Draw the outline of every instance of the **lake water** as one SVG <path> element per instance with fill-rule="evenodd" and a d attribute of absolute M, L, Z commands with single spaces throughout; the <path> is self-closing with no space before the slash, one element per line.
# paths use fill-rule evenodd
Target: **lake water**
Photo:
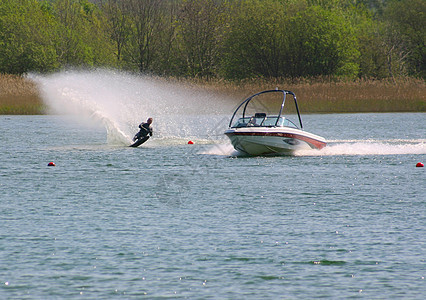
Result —
<path fill-rule="evenodd" d="M 164 126 L 141 148 L 131 148 L 110 140 L 104 126 L 86 124 L 68 116 L 0 116 L 0 299 L 42 299 L 65 298 L 98 299 L 307 299 L 311 298 L 426 299 L 426 201 L 425 168 L 415 168 L 417 162 L 426 162 L 426 114 L 401 114 L 305 115 L 304 122 L 309 130 L 327 138 L 329 145 L 321 151 L 309 151 L 293 157 L 237 157 L 225 137 L 216 134 L 209 137 L 183 134 L 175 138 L 166 137 L 166 126 L 158 118 L 153 122 Z M 202 128 L 220 133 L 222 116 L 213 116 L 214 121 Z M 193 117 L 193 124 L 207 122 L 208 117 Z M 56 162 L 56 167 L 46 166 L 51 161 Z M 191 138 L 195 145 L 186 144 Z"/>
<path fill-rule="evenodd" d="M 299 152 L 294 157 L 242 157 L 237 155 L 223 133 L 237 103 L 194 88 L 112 71 L 65 72 L 48 76 L 32 76 L 39 85 L 45 102 L 54 114 L 42 116 L 0 116 L 0 299 L 142 299 L 308 299 L 313 298 L 426 299 L 426 237 L 425 168 L 416 168 L 417 161 L 426 163 L 426 113 L 303 115 L 305 130 L 325 137 L 329 143 L 325 149 Z M 154 137 L 138 148 L 127 147 L 140 122 L 154 116 Z M 298 100 L 303 113 L 303 99 Z M 48 162 L 54 162 L 56 167 L 48 167 Z"/>

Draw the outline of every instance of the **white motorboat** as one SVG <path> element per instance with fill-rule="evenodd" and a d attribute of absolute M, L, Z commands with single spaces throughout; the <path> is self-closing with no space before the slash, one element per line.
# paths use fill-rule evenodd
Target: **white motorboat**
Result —
<path fill-rule="evenodd" d="M 290 155 L 294 154 L 296 150 L 311 149 L 321 149 L 326 146 L 326 142 L 323 137 L 304 131 L 295 93 L 290 91 L 277 89 L 263 91 L 253 95 L 243 101 L 236 109 L 229 123 L 229 127 L 225 132 L 235 149 L 243 153 L 250 155 L 267 155 L 271 154 Z M 270 115 L 263 112 L 256 112 L 252 115 L 248 115 L 248 105 L 252 100 L 258 96 L 267 93 L 282 93 L 282 102 L 278 114 Z M 299 120 L 300 128 L 291 121 L 282 115 L 287 94 L 293 97 L 297 114 Z M 241 117 L 234 123 L 234 118 L 241 112 Z M 261 107 L 266 110 L 266 105 Z"/>

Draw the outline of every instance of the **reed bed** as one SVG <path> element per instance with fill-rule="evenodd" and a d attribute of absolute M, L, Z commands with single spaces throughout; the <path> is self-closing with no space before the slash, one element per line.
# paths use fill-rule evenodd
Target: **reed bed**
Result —
<path fill-rule="evenodd" d="M 306 79 L 288 80 L 284 79 L 278 80 L 254 80 L 244 81 L 237 84 L 232 82 L 220 81 L 197 82 L 193 83 L 202 86 L 206 89 L 230 97 L 241 99 L 241 100 L 259 91 L 276 88 L 290 90 L 296 94 L 300 108 L 303 113 L 345 113 L 368 112 L 426 112 L 426 84 L 423 79 L 407 78 L 401 78 L 395 81 L 387 80 L 368 80 L 346 81 L 336 81 L 316 78 L 310 80 Z M 288 107 L 292 109 L 292 104 Z"/>
<path fill-rule="evenodd" d="M 325 78 L 287 80 L 289 79 L 276 79 L 270 80 L 262 79 L 242 81 L 237 83 L 223 80 L 214 80 L 163 78 L 165 80 L 212 93 L 238 101 L 250 95 L 263 90 L 279 88 L 293 91 L 297 96 L 301 111 L 305 113 L 345 113 L 368 112 L 426 112 L 426 84 L 423 79 L 407 78 L 401 78 L 394 80 L 373 80 L 337 81 Z M 0 114 L 44 114 L 46 110 L 35 83 L 26 77 L 0 74 Z M 287 108 L 293 109 L 292 105 Z"/>
<path fill-rule="evenodd" d="M 27 78 L 13 75 L 0 74 L 0 115 L 21 115 L 44 114 L 45 108 L 36 85 L 34 82 Z"/>

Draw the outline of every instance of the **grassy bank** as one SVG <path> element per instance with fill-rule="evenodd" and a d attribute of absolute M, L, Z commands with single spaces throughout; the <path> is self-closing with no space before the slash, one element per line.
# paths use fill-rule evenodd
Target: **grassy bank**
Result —
<path fill-rule="evenodd" d="M 202 83 L 208 90 L 241 99 L 263 90 L 279 88 L 293 91 L 297 96 L 299 104 L 303 113 L 345 113 L 368 112 L 426 112 L 426 85 L 424 80 L 409 78 L 401 78 L 395 82 L 384 80 L 379 81 L 373 80 L 363 80 L 343 82 L 328 81 L 324 79 L 308 80 L 297 80 L 293 81 L 283 80 L 252 80 L 239 83 L 214 82 Z M 289 108 L 294 107 L 291 104 Z"/>
<path fill-rule="evenodd" d="M 307 80 L 306 79 L 289 81 L 285 80 L 252 80 L 237 83 L 217 80 L 209 81 L 176 79 L 172 81 L 189 86 L 240 100 L 254 93 L 267 89 L 280 88 L 290 90 L 297 94 L 302 113 L 343 113 L 366 112 L 426 112 L 426 84 L 424 80 L 409 78 L 402 78 L 395 81 L 387 81 L 361 80 L 354 82 L 337 82 L 325 79 Z M 43 114 L 45 109 L 36 84 L 27 78 L 10 75 L 0 75 L 0 114 Z"/>
<path fill-rule="evenodd" d="M 11 75 L 0 74 L 0 114 L 7 115 L 22 115 L 43 114 L 44 110 L 44 106 L 36 85 L 33 81 L 22 77 Z"/>

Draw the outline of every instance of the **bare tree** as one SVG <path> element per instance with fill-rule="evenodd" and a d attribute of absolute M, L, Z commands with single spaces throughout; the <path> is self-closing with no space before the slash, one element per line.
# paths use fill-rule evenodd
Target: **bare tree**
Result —
<path fill-rule="evenodd" d="M 226 15 L 223 1 L 207 0 L 187 0 L 183 2 L 178 18 L 179 28 L 181 32 L 181 51 L 186 63 L 187 72 L 192 76 L 208 77 L 214 75 L 215 71 L 214 69 L 217 65 L 222 36 L 226 23 L 224 19 Z"/>
<path fill-rule="evenodd" d="M 409 53 L 406 46 L 406 43 L 399 33 L 395 29 L 390 26 L 388 26 L 382 38 L 383 52 L 386 57 L 386 61 L 387 67 L 389 73 L 389 77 L 391 77 L 393 82 L 396 83 L 394 72 L 395 72 L 399 75 L 406 75 L 405 66 L 406 58 Z"/>
<path fill-rule="evenodd" d="M 157 50 L 161 42 L 157 37 L 158 37 L 161 21 L 161 14 L 162 0 L 127 0 L 122 2 L 131 23 L 131 31 L 130 31 L 128 47 L 126 48 L 127 54 L 131 62 L 137 65 L 140 72 L 144 72 L 151 71 L 151 65 Z"/>
<path fill-rule="evenodd" d="M 115 45 L 115 55 L 118 62 L 120 63 L 122 57 L 122 53 L 130 34 L 130 23 L 128 18 L 123 10 L 123 4 L 126 1 L 114 0 L 107 0 L 106 3 L 102 4 L 103 9 L 107 18 L 108 26 L 108 31 L 112 40 Z"/>

